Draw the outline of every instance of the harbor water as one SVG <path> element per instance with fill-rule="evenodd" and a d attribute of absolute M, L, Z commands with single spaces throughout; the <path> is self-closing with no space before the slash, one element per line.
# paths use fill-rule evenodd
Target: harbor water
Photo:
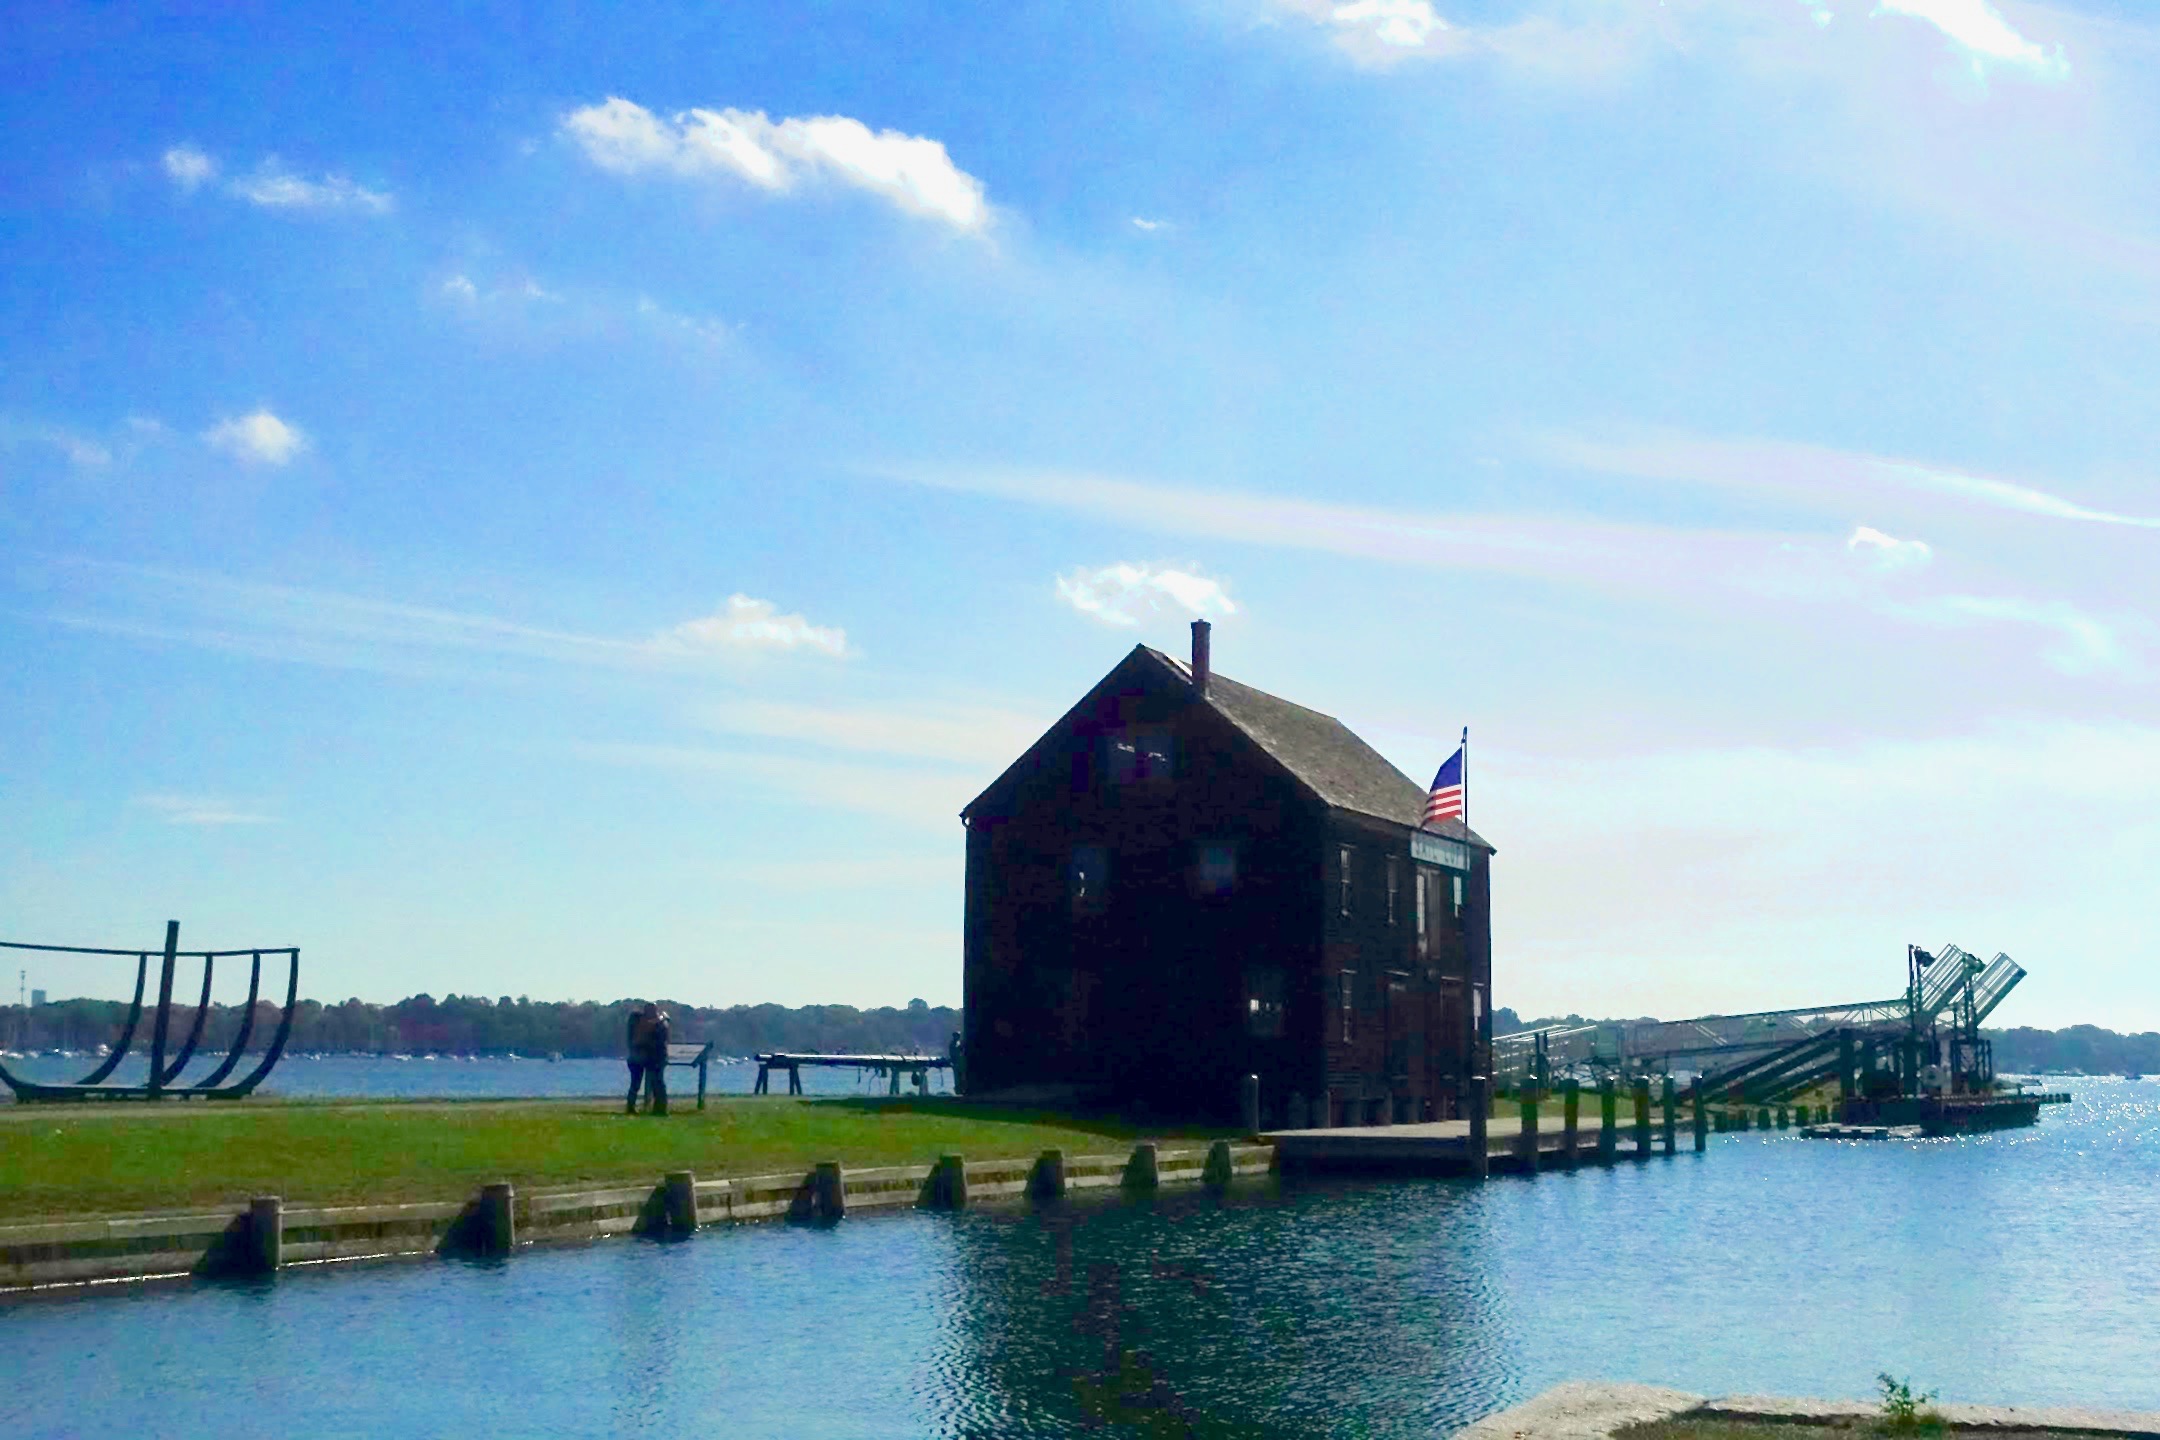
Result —
<path fill-rule="evenodd" d="M 2160 1407 L 2160 1084 L 2083 1079 L 2031 1129 L 1935 1141 L 1820 1142 L 1777 1131 L 1713 1136 L 1709 1153 L 1529 1178 L 1243 1183 L 1219 1199 L 1204 1192 L 865 1216 L 827 1227 L 761 1225 L 710 1229 L 679 1243 L 625 1240 L 521 1253 L 508 1260 L 310 1267 L 249 1284 L 111 1288 L 0 1305 L 0 1343 L 15 1383 L 0 1388 L 0 1430 L 12 1435 L 705 1434 L 813 1437 L 1072 1435 L 1154 1418 L 1166 1434 L 1437 1436 L 1571 1377 L 1644 1381 L 1702 1391 L 1869 1397 L 1881 1370 L 1960 1401 Z"/>

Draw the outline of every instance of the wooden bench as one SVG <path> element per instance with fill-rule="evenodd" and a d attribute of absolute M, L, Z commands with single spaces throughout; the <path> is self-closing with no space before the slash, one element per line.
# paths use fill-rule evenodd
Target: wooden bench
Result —
<path fill-rule="evenodd" d="M 697 1097 L 697 1109 L 705 1109 L 709 1062 L 713 1052 L 713 1042 L 670 1043 L 667 1048 L 667 1065 L 673 1066 L 695 1067 L 698 1076 Z"/>

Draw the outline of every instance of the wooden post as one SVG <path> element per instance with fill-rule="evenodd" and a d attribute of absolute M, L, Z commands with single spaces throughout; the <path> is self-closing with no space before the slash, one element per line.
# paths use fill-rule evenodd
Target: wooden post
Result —
<path fill-rule="evenodd" d="M 1648 1081 L 1646 1077 L 1636 1079 L 1632 1091 L 1635 1151 L 1634 1159 L 1646 1159 L 1651 1153 L 1650 1089 Z"/>
<path fill-rule="evenodd" d="M 1518 1149 L 1524 1168 L 1528 1173 L 1535 1174 L 1539 1168 L 1539 1104 L 1534 1090 L 1525 1090 L 1519 1104 L 1520 1122 Z"/>
<path fill-rule="evenodd" d="M 700 1054 L 697 1064 L 698 1083 L 697 1100 L 697 1109 L 702 1110 L 706 1108 L 708 1066 L 712 1047 L 708 1044 Z"/>
<path fill-rule="evenodd" d="M 683 1236 L 694 1232 L 697 1226 L 694 1173 L 689 1171 L 667 1172 L 663 1180 L 663 1209 L 667 1231 Z"/>
<path fill-rule="evenodd" d="M 940 1155 L 932 1181 L 932 1195 L 934 1207 L 947 1209 L 964 1209 L 968 1203 L 967 1182 L 964 1158 L 957 1154 Z"/>
<path fill-rule="evenodd" d="M 843 1218 L 846 1211 L 844 1179 L 840 1161 L 824 1161 L 816 1163 L 813 1183 L 816 1211 L 821 1219 L 831 1221 Z"/>
<path fill-rule="evenodd" d="M 1578 1165 L 1580 1092 L 1579 1082 L 1571 1078 L 1563 1081 L 1562 1165 L 1572 1171 Z"/>
<path fill-rule="evenodd" d="M 792 1062 L 788 1064 L 789 1089 L 789 1095 L 800 1095 L 804 1093 L 801 1080 L 799 1065 Z"/>
<path fill-rule="evenodd" d="M 1600 1079 L 1599 1091 L 1600 1111 L 1600 1128 L 1597 1147 L 1597 1156 L 1600 1164 L 1613 1164 L 1617 1155 L 1617 1134 L 1618 1120 L 1616 1087 L 1613 1080 L 1609 1075 Z"/>
<path fill-rule="evenodd" d="M 1031 1195 L 1037 1199 L 1054 1199 L 1062 1197 L 1066 1192 L 1065 1158 L 1062 1149 L 1049 1149 L 1042 1152 L 1031 1172 L 1029 1186 Z"/>
<path fill-rule="evenodd" d="M 1489 1076 L 1472 1077 L 1469 1099 L 1469 1128 L 1466 1157 L 1469 1177 L 1479 1181 L 1486 1179 L 1489 1172 L 1488 1118 L 1490 1086 Z"/>
<path fill-rule="evenodd" d="M 769 1093 L 769 1066 L 761 1060 L 753 1091 L 753 1095 L 764 1095 Z"/>
<path fill-rule="evenodd" d="M 282 1265 L 282 1199 L 278 1195 L 252 1197 L 249 1208 L 247 1268 L 257 1274 L 273 1274 Z"/>
<path fill-rule="evenodd" d="M 516 1244 L 514 1213 L 514 1188 L 509 1181 L 488 1184 L 483 1188 L 480 1199 L 480 1234 L 477 1248 L 482 1255 L 508 1256 Z"/>
<path fill-rule="evenodd" d="M 163 951 L 158 1003 L 153 1026 L 151 1056 L 146 1092 L 154 1098 L 164 1089 L 161 1079 L 164 1070 L 176 961 L 178 921 L 169 919 Z"/>
<path fill-rule="evenodd" d="M 1771 1109 L 1766 1105 L 1759 1108 L 1758 1117 L 1759 1128 L 1767 1131 L 1771 1129 L 1773 1123 Z"/>
<path fill-rule="evenodd" d="M 1241 1088 L 1242 1116 L 1247 1137 L 1256 1137 L 1261 1131 L 1261 1096 L 1260 1077 L 1256 1074 L 1246 1074 L 1243 1079 Z"/>
<path fill-rule="evenodd" d="M 1136 1144 L 1124 1172 L 1123 1185 L 1129 1189 L 1155 1190 L 1159 1184 L 1158 1152 L 1155 1142 L 1143 1141 Z"/>
<path fill-rule="evenodd" d="M 1692 1126 L 1695 1153 L 1704 1153 L 1707 1148 L 1708 1129 L 1704 1095 L 1699 1075 L 1691 1086 L 1692 1102 Z"/>
<path fill-rule="evenodd" d="M 1211 1187 L 1220 1189 L 1229 1185 L 1233 1177 L 1233 1164 L 1229 1141 L 1221 1139 L 1211 1142 L 1203 1172 L 1203 1182 Z"/>
<path fill-rule="evenodd" d="M 1671 1157 L 1677 1153 L 1676 1110 L 1676 1096 L 1675 1083 L 1669 1074 L 1663 1078 L 1661 1093 L 1661 1112 L 1663 1153 Z"/>

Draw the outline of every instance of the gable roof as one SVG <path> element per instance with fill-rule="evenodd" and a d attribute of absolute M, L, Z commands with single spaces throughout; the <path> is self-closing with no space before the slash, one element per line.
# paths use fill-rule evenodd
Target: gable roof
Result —
<path fill-rule="evenodd" d="M 1204 702 L 1284 767 L 1296 781 L 1332 808 L 1430 831 L 1492 851 L 1493 847 L 1458 819 L 1424 824 L 1423 814 L 1428 792 L 1337 719 L 1210 671 Z M 1190 671 L 1186 663 L 1167 653 L 1138 646 L 1189 683 Z"/>

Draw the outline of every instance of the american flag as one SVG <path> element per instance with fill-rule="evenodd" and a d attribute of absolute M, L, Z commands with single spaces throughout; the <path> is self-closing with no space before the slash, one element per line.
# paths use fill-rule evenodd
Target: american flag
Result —
<path fill-rule="evenodd" d="M 1466 742 L 1441 766 L 1432 783 L 1423 817 L 1424 823 L 1429 824 L 1445 819 L 1463 820 L 1465 816 L 1465 789 L 1463 776 Z"/>

